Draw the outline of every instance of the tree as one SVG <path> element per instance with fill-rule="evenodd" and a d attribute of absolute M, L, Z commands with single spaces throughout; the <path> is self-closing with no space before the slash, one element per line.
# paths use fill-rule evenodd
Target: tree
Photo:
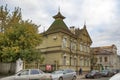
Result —
<path fill-rule="evenodd" d="M 1 36 L 0 41 L 0 58 L 2 62 L 13 62 L 17 60 L 19 58 L 21 58 L 25 60 L 31 62 L 29 61 L 33 61 L 39 58 L 43 59 L 39 52 L 36 51 L 36 46 L 38 46 L 41 42 L 41 36 L 38 31 L 39 26 L 35 25 L 35 24 L 28 20 L 26 21 L 22 20 L 21 13 L 21 9 L 19 8 L 15 8 L 15 9 L 10 16 L 10 12 L 7 10 L 7 6 L 6 4 L 5 9 L 2 5 L 0 8 L 0 38 Z M 38 53 L 40 57 L 36 57 L 38 56 Z"/>

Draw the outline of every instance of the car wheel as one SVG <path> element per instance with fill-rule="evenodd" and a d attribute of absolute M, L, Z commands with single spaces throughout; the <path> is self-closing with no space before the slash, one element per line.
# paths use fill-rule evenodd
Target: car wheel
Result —
<path fill-rule="evenodd" d="M 96 76 L 92 77 L 95 79 L 98 77 Z"/>
<path fill-rule="evenodd" d="M 109 72 L 108 75 L 109 78 L 111 76 Z"/>
<path fill-rule="evenodd" d="M 101 78 L 101 75 L 99 75 L 98 78 Z"/>
<path fill-rule="evenodd" d="M 62 76 L 61 78 L 60 76 L 59 80 L 63 80 Z"/>
<path fill-rule="evenodd" d="M 72 80 L 76 80 L 76 79 L 75 75 Z"/>
<path fill-rule="evenodd" d="M 103 77 L 101 76 L 101 74 L 99 78 Z"/>

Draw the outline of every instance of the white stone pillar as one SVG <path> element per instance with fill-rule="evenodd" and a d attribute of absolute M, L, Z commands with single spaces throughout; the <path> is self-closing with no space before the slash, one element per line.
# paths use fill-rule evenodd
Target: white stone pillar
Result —
<path fill-rule="evenodd" d="M 23 69 L 23 61 L 19 58 L 16 62 L 16 72 L 17 72 Z"/>

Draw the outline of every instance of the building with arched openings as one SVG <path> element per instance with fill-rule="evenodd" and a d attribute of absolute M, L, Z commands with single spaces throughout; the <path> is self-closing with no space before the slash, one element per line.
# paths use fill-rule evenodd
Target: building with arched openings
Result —
<path fill-rule="evenodd" d="M 56 69 L 61 69 L 70 68 L 75 70 L 78 71 L 80 67 L 84 70 L 82 71 L 89 71 L 90 69 L 90 47 L 92 43 L 92 41 L 86 28 L 86 25 L 84 24 L 82 29 L 77 28 L 77 29 L 73 26 L 69 28 L 68 27 L 64 22 L 64 21 L 62 20 L 66 18 L 58 11 L 57 15 L 53 16 L 54 20 L 55 19 L 54 21 L 48 29 L 48 30 L 42 33 L 41 33 L 43 37 L 43 42 L 36 48 L 38 49 L 42 52 L 45 58 L 44 63 L 45 64 L 54 64 L 56 65 Z"/>

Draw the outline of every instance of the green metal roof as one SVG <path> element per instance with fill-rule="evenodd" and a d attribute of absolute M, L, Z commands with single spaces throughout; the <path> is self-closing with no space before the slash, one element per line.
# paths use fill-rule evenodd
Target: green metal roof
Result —
<path fill-rule="evenodd" d="M 67 26 L 64 22 L 63 20 L 65 17 L 60 14 L 62 13 L 58 12 L 58 14 L 52 17 L 55 19 L 55 20 L 46 32 L 46 33 L 50 33 L 58 31 L 65 31 L 70 32 Z"/>
<path fill-rule="evenodd" d="M 47 31 L 48 32 L 60 30 L 66 30 L 64 31 L 68 30 L 67 31 L 69 30 L 65 23 L 64 24 L 63 20 L 57 19 L 59 20 L 55 20 L 52 24 Z"/>

